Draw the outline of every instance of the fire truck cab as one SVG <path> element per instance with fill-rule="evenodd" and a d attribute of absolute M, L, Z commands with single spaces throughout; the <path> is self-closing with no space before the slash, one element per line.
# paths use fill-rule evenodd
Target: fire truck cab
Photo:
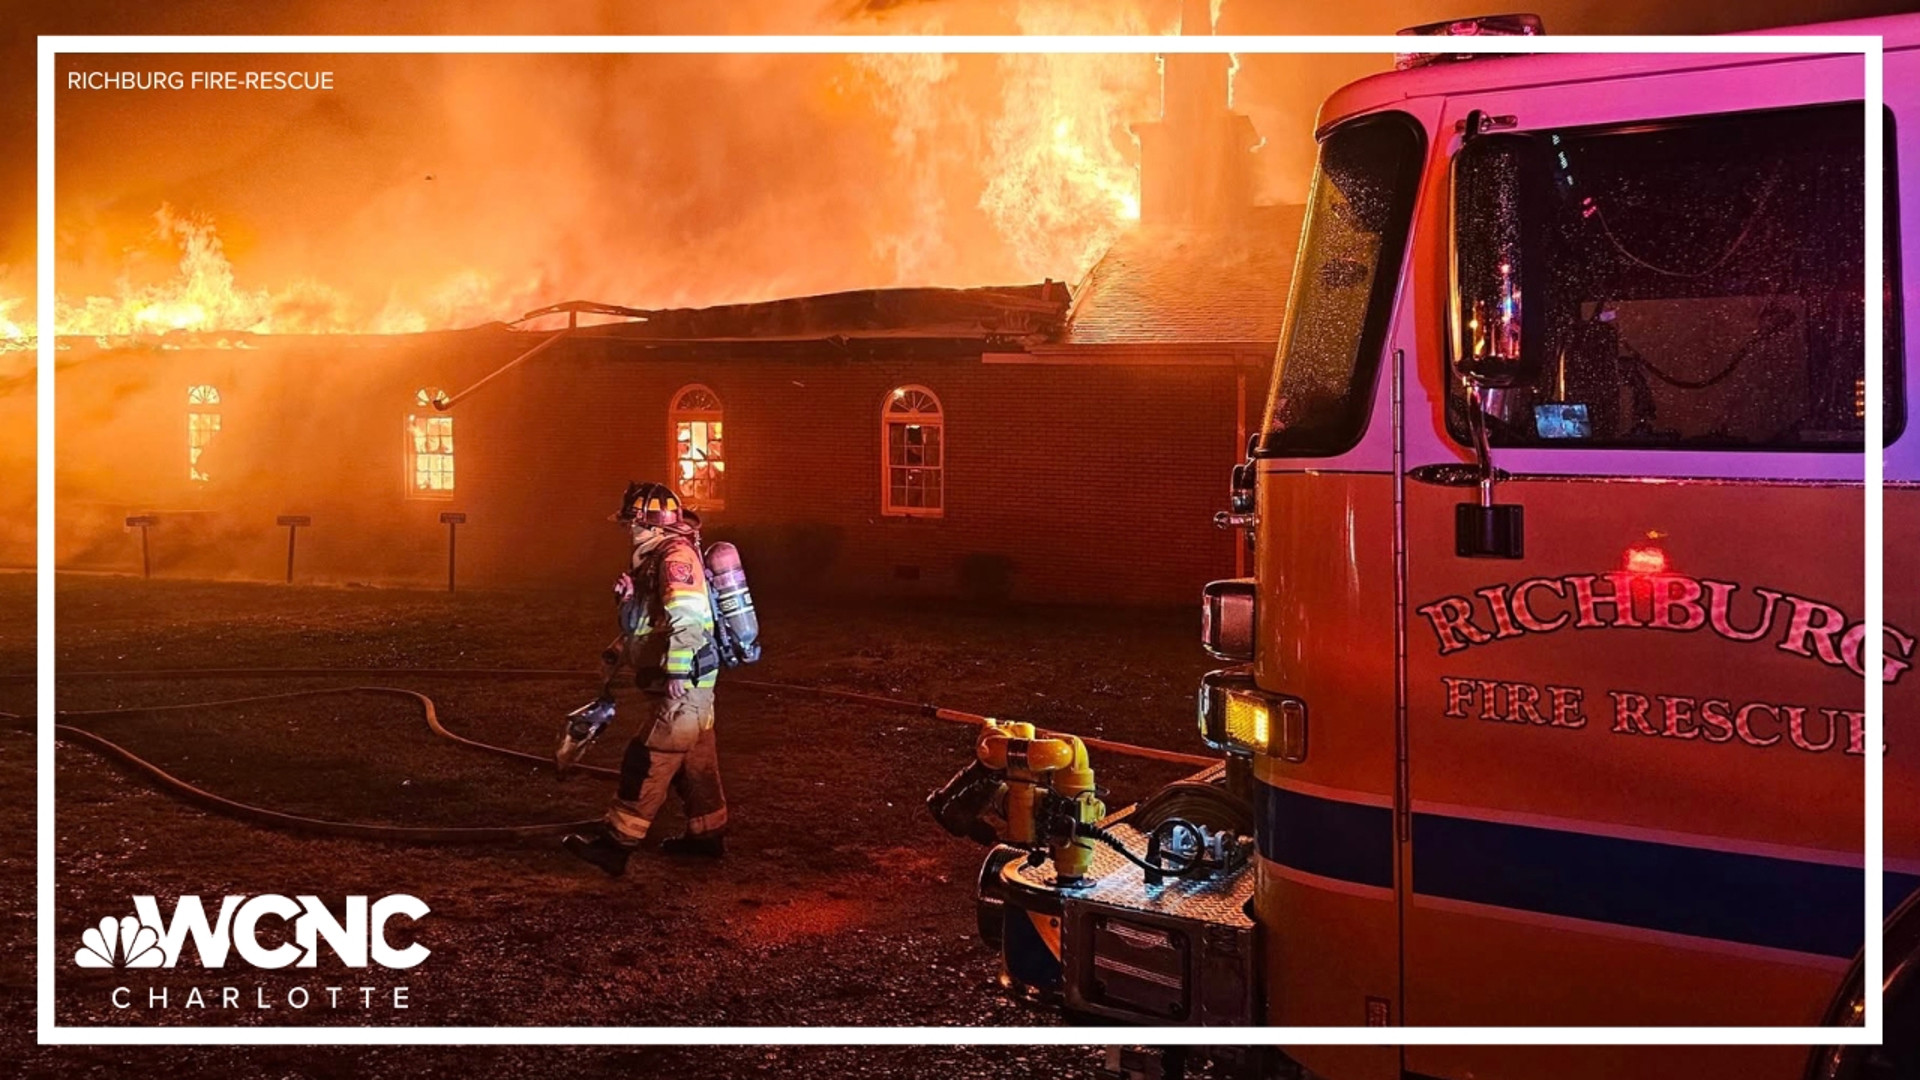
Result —
<path fill-rule="evenodd" d="M 1003 855 L 982 878 L 1003 910 L 1010 978 L 1052 981 L 1076 1014 L 1137 1022 L 1283 1025 L 1809 1025 L 1857 1022 L 1863 936 L 1864 680 L 1885 686 L 1886 1049 L 1818 1052 L 1804 1047 L 1297 1047 L 1291 1059 L 1328 1079 L 1920 1076 L 1920 739 L 1914 634 L 1920 633 L 1920 436 L 1907 421 L 1909 359 L 1902 328 L 1920 319 L 1920 297 L 1903 286 L 1903 259 L 1920 241 L 1920 16 L 1804 28 L 1885 37 L 1884 295 L 1866 297 L 1864 64 L 1858 55 L 1491 56 L 1382 74 L 1342 88 L 1320 111 L 1319 158 L 1264 427 L 1235 476 L 1230 524 L 1247 530 L 1255 575 L 1208 587 L 1206 648 L 1230 662 L 1201 688 L 1200 727 L 1226 763 L 1203 778 L 1250 808 L 1252 858 L 1210 881 L 1149 883 L 1116 859 L 1073 889 Z M 1866 452 L 1885 453 L 1883 669 L 1864 671 Z M 1865 430 L 1866 304 L 1884 309 L 1884 425 Z"/>

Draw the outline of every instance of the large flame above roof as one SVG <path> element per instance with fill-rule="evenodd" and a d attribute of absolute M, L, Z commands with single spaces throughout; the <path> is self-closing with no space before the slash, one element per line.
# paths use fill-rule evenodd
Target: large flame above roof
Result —
<path fill-rule="evenodd" d="M 336 58 L 338 94 L 259 119 L 243 115 L 224 133 L 186 99 L 117 99 L 115 109 L 173 110 L 146 126 L 80 115 L 63 141 L 56 334 L 110 338 L 213 329 L 261 333 L 410 332 L 505 320 L 555 298 L 586 295 L 641 307 L 694 307 L 852 289 L 1078 279 L 1140 211 L 1139 149 L 1128 125 L 1158 115 L 1159 71 L 1152 55 L 865 55 L 841 56 L 446 57 L 397 77 L 375 57 Z M 1179 5 L 1161 0 L 1079 7 L 1021 0 L 999 5 L 866 5 L 854 18 L 906 32 L 1165 33 L 1178 30 Z M 24 345 L 37 331 L 24 297 L 0 294 L 0 344 Z M 207 133 L 202 143 L 153 136 L 182 130 L 191 119 Z"/>

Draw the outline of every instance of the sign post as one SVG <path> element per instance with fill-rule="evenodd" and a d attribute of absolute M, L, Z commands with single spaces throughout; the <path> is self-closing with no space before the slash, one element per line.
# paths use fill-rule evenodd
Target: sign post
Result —
<path fill-rule="evenodd" d="M 455 592 L 456 542 L 457 526 L 466 522 L 468 516 L 463 512 L 442 512 L 439 517 L 441 522 L 447 525 L 449 530 L 448 567 L 448 592 Z"/>
<path fill-rule="evenodd" d="M 286 583 L 290 585 L 293 581 L 296 537 L 298 528 L 304 526 L 311 526 L 311 517 L 307 515 L 279 515 L 277 519 L 277 524 L 288 528 L 288 544 L 286 578 Z"/>
<path fill-rule="evenodd" d="M 153 515 L 141 515 L 125 517 L 125 525 L 128 529 L 139 528 L 141 540 L 142 578 L 150 578 L 150 565 L 148 535 L 148 528 L 157 523 L 157 517 Z"/>

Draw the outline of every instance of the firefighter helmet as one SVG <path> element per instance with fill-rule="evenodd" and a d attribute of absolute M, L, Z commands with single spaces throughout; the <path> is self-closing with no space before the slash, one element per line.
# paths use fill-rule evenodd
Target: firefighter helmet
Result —
<path fill-rule="evenodd" d="M 623 497 L 620 509 L 613 519 L 630 525 L 669 527 L 680 525 L 683 514 L 681 503 L 676 493 L 665 485 L 652 482 L 630 482 Z"/>

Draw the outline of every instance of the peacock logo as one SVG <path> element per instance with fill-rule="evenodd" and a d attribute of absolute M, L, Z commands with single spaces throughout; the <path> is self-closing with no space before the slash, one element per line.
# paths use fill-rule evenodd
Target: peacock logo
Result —
<path fill-rule="evenodd" d="M 75 962 L 82 968 L 154 968 L 162 966 L 165 960 L 159 934 L 152 928 L 133 916 L 126 916 L 116 919 L 110 916 L 102 919 L 98 926 L 89 928 L 83 933 L 81 947 L 76 951 Z"/>
<path fill-rule="evenodd" d="M 405 969 L 419 965 L 431 951 L 418 941 L 397 945 L 388 939 L 390 921 L 418 921 L 429 914 L 429 907 L 416 897 L 396 893 L 375 899 L 362 895 L 348 896 L 331 908 L 316 895 L 287 896 L 265 893 L 257 896 L 228 895 L 220 898 L 214 917 L 200 895 L 181 895 L 170 918 L 153 895 L 133 896 L 134 915 L 106 918 L 84 931 L 73 961 L 82 969 L 175 968 L 189 942 L 194 946 L 201 968 L 223 969 L 232 953 L 243 963 L 257 968 L 316 967 L 323 941 L 347 967 Z M 267 919 L 284 925 L 285 931 L 261 941 L 260 924 Z"/>

